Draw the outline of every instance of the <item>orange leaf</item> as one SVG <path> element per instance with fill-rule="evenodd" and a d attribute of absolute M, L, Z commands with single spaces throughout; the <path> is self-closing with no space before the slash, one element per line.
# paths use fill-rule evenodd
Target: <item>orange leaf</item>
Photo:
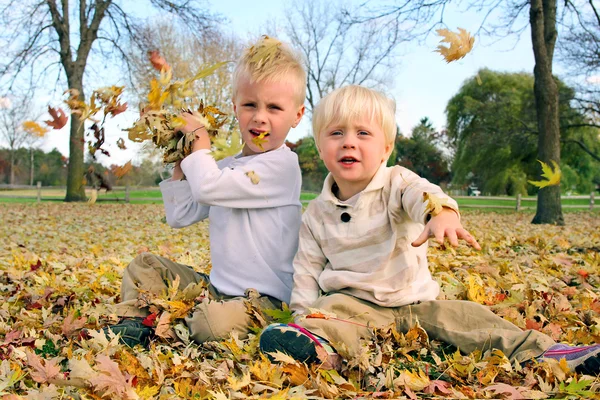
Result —
<path fill-rule="evenodd" d="M 542 327 L 542 324 L 532 319 L 527 319 L 526 322 L 526 329 L 530 329 L 540 331 Z"/>
<path fill-rule="evenodd" d="M 330 319 L 331 317 L 320 312 L 316 312 L 308 315 L 306 315 L 306 318 L 323 319 Z"/>
<path fill-rule="evenodd" d="M 60 129 L 66 125 L 68 118 L 65 113 L 61 108 L 55 109 L 49 106 L 48 107 L 48 112 L 52 118 L 52 120 L 46 120 L 45 123 L 50 126 L 54 129 Z"/>
<path fill-rule="evenodd" d="M 131 160 L 124 165 L 119 167 L 119 166 L 114 167 L 112 171 L 115 176 L 119 178 L 120 178 L 127 174 L 132 168 Z"/>
<path fill-rule="evenodd" d="M 165 58 L 161 56 L 158 50 L 151 50 L 153 51 L 148 51 L 149 60 L 154 68 L 159 71 L 162 71 L 163 69 L 168 70 L 171 68 L 166 61 Z"/>

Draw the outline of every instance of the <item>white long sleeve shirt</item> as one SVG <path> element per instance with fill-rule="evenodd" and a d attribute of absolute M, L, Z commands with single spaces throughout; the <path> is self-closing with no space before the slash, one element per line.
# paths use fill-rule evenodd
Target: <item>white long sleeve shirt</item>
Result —
<path fill-rule="evenodd" d="M 410 244 L 422 233 L 427 215 L 427 204 L 424 200 L 424 192 L 447 200 L 445 205 L 458 211 L 456 202 L 443 193 L 440 188 L 405 168 L 398 166 L 388 168 L 383 164 L 368 185 L 358 196 L 354 204 L 340 202 L 332 192 L 333 179 L 331 175 L 327 176 L 321 195 L 310 203 L 302 218 L 299 247 L 294 263 L 294 285 L 290 308 L 297 313 L 304 313 L 317 299 L 321 292 L 342 292 L 384 307 L 396 307 L 420 301 L 434 300 L 439 293 L 439 285 L 433 280 L 427 264 L 427 242 L 416 248 Z"/>
<path fill-rule="evenodd" d="M 166 180 L 160 183 L 165 208 L 167 223 L 174 228 L 185 227 L 208 217 L 212 265 L 210 281 L 221 293 L 234 296 L 243 296 L 246 288 L 254 288 L 259 292 L 289 303 L 292 286 L 293 260 L 298 244 L 298 234 L 301 218 L 300 192 L 301 188 L 301 174 L 297 157 L 286 145 L 259 155 L 229 157 L 216 163 L 207 149 L 194 152 L 182 161 L 181 166 L 187 180 L 181 181 Z M 252 172 L 260 180 L 256 185 L 247 174 Z"/>

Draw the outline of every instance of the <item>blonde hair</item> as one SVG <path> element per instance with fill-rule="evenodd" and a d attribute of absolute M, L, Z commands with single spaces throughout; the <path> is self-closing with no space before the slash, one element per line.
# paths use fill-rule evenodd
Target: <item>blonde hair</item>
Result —
<path fill-rule="evenodd" d="M 287 81 L 290 77 L 294 78 L 293 83 L 296 87 L 296 91 L 295 95 L 300 105 L 304 104 L 306 96 L 306 88 L 307 76 L 301 55 L 288 45 L 268 36 L 264 36 L 255 43 L 246 49 L 236 65 L 233 74 L 232 87 L 233 98 L 235 99 L 239 83 L 242 78 L 248 78 L 252 82 L 266 82 L 266 83 Z"/>
<path fill-rule="evenodd" d="M 317 148 L 319 148 L 320 139 L 323 132 L 329 125 L 340 123 L 344 123 L 365 117 L 377 122 L 381 126 L 386 138 L 386 145 L 394 143 L 397 133 L 395 117 L 396 105 L 394 100 L 389 98 L 382 93 L 368 88 L 356 85 L 349 85 L 335 90 L 321 99 L 314 109 L 312 123 L 314 137 Z"/>

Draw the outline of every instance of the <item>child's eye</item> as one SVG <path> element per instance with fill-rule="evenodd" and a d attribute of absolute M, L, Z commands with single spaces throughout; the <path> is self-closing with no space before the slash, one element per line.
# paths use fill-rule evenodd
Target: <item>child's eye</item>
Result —
<path fill-rule="evenodd" d="M 246 103 L 242 105 L 245 107 L 255 107 L 255 104 L 253 103 Z"/>
<path fill-rule="evenodd" d="M 361 135 L 369 135 L 369 132 L 362 130 L 363 131 L 359 131 L 358 134 Z"/>
<path fill-rule="evenodd" d="M 329 134 L 333 136 L 338 135 L 342 135 L 343 133 L 341 131 L 338 130 L 334 131 L 333 131 Z"/>
<path fill-rule="evenodd" d="M 280 106 L 276 105 L 270 105 L 269 108 L 272 109 L 278 110 L 282 110 L 282 108 Z"/>

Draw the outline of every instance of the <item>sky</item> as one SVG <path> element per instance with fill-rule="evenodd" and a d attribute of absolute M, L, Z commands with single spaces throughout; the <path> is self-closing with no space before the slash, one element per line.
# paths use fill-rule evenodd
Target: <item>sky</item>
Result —
<path fill-rule="evenodd" d="M 464 81 L 474 76 L 479 69 L 484 68 L 508 72 L 533 72 L 534 62 L 529 29 L 523 32 L 519 40 L 515 37 L 494 42 L 491 38 L 482 37 L 477 39 L 472 52 L 463 59 L 456 62 L 446 63 L 440 54 L 434 51 L 441 38 L 431 34 L 424 43 L 415 43 L 402 47 L 400 61 L 391 71 L 393 82 L 388 89 L 388 94 L 397 101 L 397 122 L 403 135 L 408 135 L 421 118 L 426 116 L 432 121 L 435 128 L 443 129 L 446 123 L 445 108 L 449 99 L 457 93 Z M 248 1 L 236 0 L 211 1 L 210 9 L 225 16 L 230 22 L 223 25 L 243 38 L 254 37 L 262 31 L 273 31 L 273 25 L 281 28 L 284 24 L 284 1 L 270 0 L 254 0 L 249 7 Z M 131 160 L 135 163 L 141 162 L 137 150 L 140 146 L 130 142 L 126 139 L 128 150 L 118 150 L 114 143 L 120 137 L 126 137 L 126 133 L 121 130 L 131 125 L 136 113 L 123 114 L 106 124 L 108 150 L 112 152 L 110 159 L 100 157 L 102 164 L 123 164 Z M 466 10 L 449 10 L 445 17 L 445 22 L 449 30 L 455 31 L 460 27 L 474 33 L 479 27 L 483 14 Z M 68 154 L 68 130 L 52 131 L 40 146 L 47 151 L 57 147 L 64 155 Z M 288 139 L 293 141 L 310 134 L 310 121 L 306 116 L 301 124 L 290 132 Z M 555 65 L 555 72 L 560 73 L 560 67 Z M 119 84 L 119 82 L 106 82 L 106 84 Z"/>

